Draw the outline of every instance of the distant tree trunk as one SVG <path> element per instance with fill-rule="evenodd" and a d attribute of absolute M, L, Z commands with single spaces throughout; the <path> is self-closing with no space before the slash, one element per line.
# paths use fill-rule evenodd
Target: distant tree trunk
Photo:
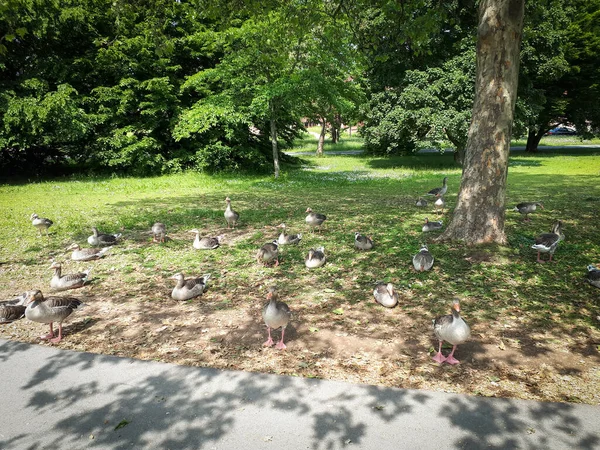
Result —
<path fill-rule="evenodd" d="M 335 114 L 333 123 L 332 124 L 332 143 L 336 144 L 339 142 L 340 136 L 340 131 L 342 123 L 341 117 L 339 114 Z"/>
<path fill-rule="evenodd" d="M 528 132 L 527 142 L 525 151 L 528 152 L 534 153 L 538 151 L 538 145 L 545 133 L 546 132 L 542 129 L 536 131 L 535 129 L 530 129 Z"/>
<path fill-rule="evenodd" d="M 278 178 L 280 170 L 278 150 L 277 135 L 277 129 L 276 125 L 275 116 L 274 106 L 272 101 L 270 101 L 269 105 L 271 116 L 270 121 L 270 125 L 272 149 L 274 165 L 274 174 L 275 178 Z"/>
<path fill-rule="evenodd" d="M 460 240 L 470 245 L 490 242 L 505 243 L 504 223 L 505 219 L 505 200 L 509 150 L 518 82 L 519 56 L 523 25 L 524 0 L 482 0 L 480 4 L 477 49 L 477 72 L 472 120 L 468 134 L 463 170 L 457 204 L 452 219 L 440 240 Z"/>
<path fill-rule="evenodd" d="M 318 142 L 317 153 L 316 151 L 317 156 L 323 156 L 323 152 L 325 136 L 326 132 L 326 119 L 322 117 L 321 131 Z"/>
<path fill-rule="evenodd" d="M 449 141 L 453 144 L 455 148 L 453 156 L 454 162 L 460 166 L 464 165 L 463 164 L 465 151 L 465 145 L 464 141 L 460 141 L 445 128 L 443 128 Z"/>

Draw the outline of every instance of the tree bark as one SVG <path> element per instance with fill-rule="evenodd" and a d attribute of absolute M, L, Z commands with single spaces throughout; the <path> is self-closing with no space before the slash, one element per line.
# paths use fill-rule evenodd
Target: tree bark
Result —
<path fill-rule="evenodd" d="M 322 117 L 321 131 L 319 137 L 317 150 L 316 155 L 319 156 L 323 156 L 323 152 L 325 136 L 326 132 L 326 119 Z"/>
<path fill-rule="evenodd" d="M 519 56 L 523 25 L 524 0 L 482 0 L 480 4 L 477 49 L 477 72 L 472 120 L 469 129 L 460 188 L 456 207 L 452 219 L 440 240 L 460 240 L 470 245 L 493 242 L 505 243 L 506 239 L 504 231 L 506 182 L 508 170 L 508 160 L 513 118 L 518 84 Z"/>
<path fill-rule="evenodd" d="M 528 132 L 527 142 L 525 151 L 528 152 L 534 153 L 538 151 L 538 145 L 545 133 L 544 129 L 536 130 L 530 129 Z"/>
<path fill-rule="evenodd" d="M 270 119 L 270 125 L 272 149 L 274 166 L 274 177 L 278 178 L 280 170 L 278 150 L 277 135 L 277 130 L 275 118 L 275 114 L 273 102 L 271 101 L 269 104 L 271 118 Z"/>

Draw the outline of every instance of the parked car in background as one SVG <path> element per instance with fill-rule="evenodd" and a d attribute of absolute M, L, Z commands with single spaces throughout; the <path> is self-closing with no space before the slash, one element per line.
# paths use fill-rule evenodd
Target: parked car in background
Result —
<path fill-rule="evenodd" d="M 571 126 L 569 126 L 561 125 L 550 130 L 545 134 L 550 135 L 576 135 L 577 133 L 575 128 Z"/>

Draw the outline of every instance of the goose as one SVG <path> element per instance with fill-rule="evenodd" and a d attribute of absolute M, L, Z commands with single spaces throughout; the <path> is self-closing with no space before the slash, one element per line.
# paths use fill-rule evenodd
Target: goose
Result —
<path fill-rule="evenodd" d="M 28 292 L 25 292 L 18 297 L 8 300 L 0 301 L 0 324 L 6 324 L 20 319 L 24 317 L 26 307 L 25 303 L 28 297 Z"/>
<path fill-rule="evenodd" d="M 240 217 L 238 213 L 231 208 L 231 201 L 229 197 L 228 196 L 225 200 L 227 204 L 224 214 L 225 219 L 228 225 L 228 229 L 231 225 L 231 227 L 235 228 L 235 226 Z"/>
<path fill-rule="evenodd" d="M 387 283 L 380 282 L 376 286 L 373 292 L 374 297 L 376 302 L 388 308 L 393 308 L 398 302 L 398 294 L 391 283 Z"/>
<path fill-rule="evenodd" d="M 267 294 L 268 303 L 265 304 L 262 311 L 262 316 L 268 330 L 268 340 L 263 343 L 263 346 L 271 347 L 274 343 L 271 336 L 271 329 L 276 329 L 281 327 L 281 339 L 275 346 L 276 348 L 281 350 L 286 349 L 286 345 L 284 343 L 284 333 L 291 317 L 291 312 L 287 304 L 278 300 L 278 296 L 274 288 L 271 288 Z"/>
<path fill-rule="evenodd" d="M 362 235 L 358 232 L 355 232 L 355 240 L 354 244 L 357 249 L 362 250 L 369 250 L 373 248 L 374 244 L 373 245 L 373 240 L 369 237 Z"/>
<path fill-rule="evenodd" d="M 50 327 L 50 333 L 39 338 L 43 340 L 48 340 L 53 343 L 59 343 L 62 339 L 62 322 L 74 311 L 81 307 L 85 306 L 81 301 L 74 297 L 65 296 L 61 297 L 56 296 L 44 297 L 40 291 L 29 291 L 26 303 L 25 317 L 30 320 L 41 323 L 48 323 Z M 53 323 L 58 322 L 59 329 L 58 336 L 54 337 Z"/>
<path fill-rule="evenodd" d="M 44 230 L 47 236 L 49 236 L 48 229 L 49 227 L 53 225 L 53 221 L 49 219 L 39 217 L 38 214 L 34 213 L 30 216 L 30 219 L 33 226 L 37 228 L 39 233 L 41 237 L 42 235 L 42 230 Z"/>
<path fill-rule="evenodd" d="M 307 256 L 305 260 L 305 264 L 307 268 L 317 268 L 322 266 L 325 264 L 326 258 L 324 252 L 324 247 L 321 246 L 316 249 L 310 249 Z"/>
<path fill-rule="evenodd" d="M 415 204 L 418 207 L 426 207 L 428 203 L 426 200 L 420 197 L 419 198 Z"/>
<path fill-rule="evenodd" d="M 443 214 L 445 205 L 445 200 L 444 202 L 443 196 L 439 196 L 434 203 L 434 205 L 436 212 L 439 212 L 440 208 L 441 210 L 441 214 Z"/>
<path fill-rule="evenodd" d="M 544 208 L 541 202 L 524 202 L 516 205 L 512 211 L 516 211 L 523 215 L 524 215 L 524 221 L 529 222 L 530 220 L 527 215 L 537 210 L 538 205 L 541 209 L 545 209 Z"/>
<path fill-rule="evenodd" d="M 421 272 L 430 270 L 432 267 L 434 262 L 434 258 L 429 251 L 427 244 L 422 244 L 419 252 L 413 256 L 413 265 L 415 270 Z"/>
<path fill-rule="evenodd" d="M 438 187 L 430 190 L 427 194 L 428 195 L 432 195 L 438 197 L 444 196 L 447 191 L 447 178 L 449 177 L 444 177 L 442 187 Z"/>
<path fill-rule="evenodd" d="M 95 246 L 108 246 L 116 244 L 118 240 L 122 235 L 121 233 L 115 234 L 108 234 L 99 232 L 96 227 L 92 227 L 93 234 L 88 237 L 87 241 L 90 245 Z"/>
<path fill-rule="evenodd" d="M 205 292 L 207 282 L 211 276 L 211 274 L 205 274 L 200 277 L 185 279 L 183 273 L 178 273 L 169 278 L 177 280 L 177 284 L 173 289 L 170 296 L 175 300 L 181 301 L 188 300 L 201 295 Z"/>
<path fill-rule="evenodd" d="M 54 275 L 50 282 L 50 287 L 58 291 L 72 289 L 82 287 L 88 279 L 91 269 L 85 270 L 87 271 L 63 275 L 61 273 L 62 268 L 60 263 L 54 262 L 50 267 L 50 269 L 54 269 Z"/>
<path fill-rule="evenodd" d="M 166 225 L 160 222 L 157 222 L 152 226 L 153 242 L 159 242 L 163 243 L 165 242 L 166 232 Z"/>
<path fill-rule="evenodd" d="M 422 230 L 423 232 L 427 232 L 441 229 L 443 225 L 443 220 L 430 222 L 427 217 L 425 220 L 425 224 L 423 225 Z"/>
<path fill-rule="evenodd" d="M 441 363 L 445 362 L 451 364 L 457 364 L 460 362 L 454 358 L 455 351 L 458 345 L 466 341 L 470 336 L 470 328 L 460 316 L 460 305 L 458 300 L 454 300 L 452 306 L 452 314 L 438 317 L 433 321 L 435 335 L 439 341 L 439 346 L 437 354 L 433 358 L 436 362 Z M 441 351 L 443 341 L 446 341 L 453 345 L 451 353 L 445 358 Z"/>
<path fill-rule="evenodd" d="M 282 230 L 278 240 L 279 245 L 281 245 L 298 244 L 302 238 L 302 234 L 293 234 L 287 235 L 285 234 L 286 226 L 284 222 L 277 227 L 282 228 Z"/>
<path fill-rule="evenodd" d="M 537 263 L 543 263 L 546 262 L 540 259 L 540 253 L 549 253 L 550 255 L 549 261 L 552 261 L 552 258 L 555 251 L 559 242 L 564 239 L 564 234 L 563 236 L 561 232 L 562 222 L 559 220 L 554 224 L 550 233 L 544 233 L 540 235 L 535 238 L 535 244 L 531 247 L 537 251 Z"/>
<path fill-rule="evenodd" d="M 219 247 L 224 235 L 220 235 L 216 237 L 204 237 L 200 238 L 199 233 L 200 233 L 198 229 L 193 229 L 189 231 L 196 234 L 195 238 L 193 242 L 193 248 L 201 250 L 211 250 L 215 249 Z"/>
<path fill-rule="evenodd" d="M 313 212 L 311 208 L 310 207 L 306 209 L 306 211 L 307 215 L 305 219 L 306 223 L 311 227 L 312 227 L 313 232 L 315 227 L 319 227 L 319 232 L 323 223 L 327 218 L 325 215 Z"/>
<path fill-rule="evenodd" d="M 588 272 L 587 277 L 587 281 L 593 286 L 600 288 L 600 270 L 595 267 L 595 266 L 590 264 L 587 267 Z"/>
<path fill-rule="evenodd" d="M 256 258 L 259 263 L 267 264 L 275 260 L 275 266 L 279 266 L 278 253 L 278 249 L 279 245 L 277 240 L 275 240 L 270 243 L 265 244 L 259 249 L 257 253 Z"/>
<path fill-rule="evenodd" d="M 103 248 L 99 249 L 95 248 L 81 248 L 77 243 L 73 243 L 68 249 L 73 251 L 71 257 L 72 260 L 79 261 L 86 261 L 98 259 L 104 256 L 108 252 L 109 248 Z"/>

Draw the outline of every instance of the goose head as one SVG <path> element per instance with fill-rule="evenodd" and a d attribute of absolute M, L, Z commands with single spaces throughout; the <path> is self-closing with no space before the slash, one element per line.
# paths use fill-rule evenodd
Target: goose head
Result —
<path fill-rule="evenodd" d="M 80 250 L 81 248 L 79 244 L 75 243 L 71 244 L 68 248 L 68 250 Z"/>
<path fill-rule="evenodd" d="M 28 305 L 36 301 L 42 301 L 45 299 L 44 298 L 41 291 L 39 290 L 34 290 L 30 291 L 27 291 L 25 305 Z"/>

